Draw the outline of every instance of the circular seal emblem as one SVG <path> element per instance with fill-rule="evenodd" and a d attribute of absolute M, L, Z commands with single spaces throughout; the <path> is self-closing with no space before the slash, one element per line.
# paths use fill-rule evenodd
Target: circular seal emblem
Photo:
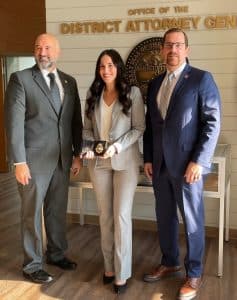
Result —
<path fill-rule="evenodd" d="M 104 148 L 102 143 L 99 142 L 96 146 L 95 149 L 96 154 L 100 155 L 104 152 Z"/>
<path fill-rule="evenodd" d="M 151 79 L 165 71 L 165 66 L 162 61 L 160 54 L 160 50 L 162 45 L 162 37 L 154 37 L 145 40 L 136 45 L 132 50 L 129 55 L 127 59 L 126 64 L 127 77 L 128 81 L 131 85 L 135 85 L 139 87 L 143 96 L 145 102 L 146 100 L 147 88 L 148 84 Z"/>
<path fill-rule="evenodd" d="M 108 147 L 108 142 L 104 141 L 95 141 L 93 146 L 93 150 L 95 154 L 95 155 L 99 156 L 102 156 L 106 151 Z"/>

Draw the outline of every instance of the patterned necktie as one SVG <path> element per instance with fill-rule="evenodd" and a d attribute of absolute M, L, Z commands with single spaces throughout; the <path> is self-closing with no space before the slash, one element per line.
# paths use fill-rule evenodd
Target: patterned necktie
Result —
<path fill-rule="evenodd" d="M 161 94 L 159 107 L 162 118 L 165 119 L 169 104 L 170 96 L 172 85 L 174 78 L 175 78 L 174 73 L 170 73 L 168 76 L 167 80 L 165 84 L 162 89 Z"/>
<path fill-rule="evenodd" d="M 50 90 L 52 98 L 54 102 L 54 106 L 56 110 L 57 114 L 59 114 L 61 109 L 61 99 L 59 89 L 57 84 L 55 80 L 55 74 L 53 73 L 49 73 L 48 75 L 50 79 Z"/>

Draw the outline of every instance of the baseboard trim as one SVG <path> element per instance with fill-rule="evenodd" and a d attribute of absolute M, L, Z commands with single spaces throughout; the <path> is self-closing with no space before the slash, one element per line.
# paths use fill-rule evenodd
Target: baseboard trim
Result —
<path fill-rule="evenodd" d="M 133 228 L 136 229 L 152 231 L 156 231 L 157 229 L 157 225 L 155 221 L 148 220 L 134 219 L 133 220 Z M 98 225 L 99 225 L 99 217 L 95 215 L 86 215 L 85 214 L 84 219 L 85 224 Z M 217 227 L 213 227 L 207 226 L 205 228 L 207 238 L 208 237 L 218 237 L 219 231 Z M 80 215 L 78 214 L 68 213 L 67 215 L 67 219 L 69 223 L 80 223 Z M 229 238 L 232 239 L 237 239 L 237 229 L 230 229 L 229 234 Z M 182 233 L 184 232 L 183 225 L 184 224 L 180 224 L 180 232 Z"/>

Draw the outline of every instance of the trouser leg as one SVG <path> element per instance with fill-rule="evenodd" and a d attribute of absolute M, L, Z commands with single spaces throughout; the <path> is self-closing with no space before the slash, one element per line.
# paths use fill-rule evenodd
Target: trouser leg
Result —
<path fill-rule="evenodd" d="M 132 222 L 131 218 L 134 195 L 137 184 L 138 178 L 138 166 L 132 166 L 129 170 L 118 171 L 114 171 L 113 183 L 114 189 L 114 226 L 115 248 L 114 262 L 115 266 L 115 274 L 117 280 L 126 280 L 131 277 L 132 257 Z"/>
<path fill-rule="evenodd" d="M 24 257 L 23 268 L 24 272 L 31 273 L 36 271 L 42 269 L 43 261 L 43 249 L 42 226 L 42 207 L 45 196 L 47 191 L 51 176 L 51 174 L 37 174 L 31 173 L 32 178 L 29 183 L 30 184 L 24 186 L 18 183 L 18 187 L 22 203 L 21 208 L 21 225 L 22 241 L 24 253 Z"/>
<path fill-rule="evenodd" d="M 54 172 L 50 182 L 49 187 L 47 191 L 44 203 L 44 213 L 45 227 L 47 239 L 47 256 L 50 260 L 55 261 L 62 259 L 64 257 L 64 253 L 67 248 L 66 231 L 66 217 L 68 198 L 69 174 L 69 170 L 67 171 L 63 170 L 60 161 Z"/>
<path fill-rule="evenodd" d="M 179 223 L 177 213 L 177 205 L 174 194 L 174 191 L 170 177 L 166 168 L 164 164 L 163 167 L 158 178 L 154 178 L 153 183 L 156 201 L 156 213 L 158 229 L 158 236 L 162 255 L 161 260 L 161 264 L 167 266 L 175 266 L 179 265 L 179 250 L 178 241 Z"/>
<path fill-rule="evenodd" d="M 184 223 L 186 240 L 187 246 L 187 252 L 184 260 L 186 272 L 189 277 L 200 277 L 203 272 L 203 266 L 202 264 L 205 247 L 205 219 L 204 215 L 203 192 L 203 178 L 198 181 L 192 184 L 184 183 L 182 189 L 182 201 L 179 205 L 180 209 L 183 219 Z"/>
<path fill-rule="evenodd" d="M 105 272 L 114 272 L 114 229 L 113 206 L 113 187 L 112 182 L 113 172 L 111 168 L 104 168 L 106 169 L 98 168 L 98 169 L 94 167 L 94 163 L 91 162 L 89 168 L 91 180 L 95 191 L 98 209 L 100 225 L 101 237 L 101 245 L 104 261 Z"/>

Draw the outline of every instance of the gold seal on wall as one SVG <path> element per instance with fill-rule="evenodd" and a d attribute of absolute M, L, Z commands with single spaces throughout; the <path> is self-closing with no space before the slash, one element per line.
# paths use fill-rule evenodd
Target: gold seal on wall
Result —
<path fill-rule="evenodd" d="M 145 102 L 146 99 L 147 89 L 148 83 L 151 79 L 165 71 L 165 66 L 162 62 L 160 54 L 160 51 L 162 43 L 162 37 L 154 37 L 145 40 L 136 45 L 132 50 L 129 55 L 126 62 L 127 78 L 130 84 L 138 86 L 141 90 Z"/>

